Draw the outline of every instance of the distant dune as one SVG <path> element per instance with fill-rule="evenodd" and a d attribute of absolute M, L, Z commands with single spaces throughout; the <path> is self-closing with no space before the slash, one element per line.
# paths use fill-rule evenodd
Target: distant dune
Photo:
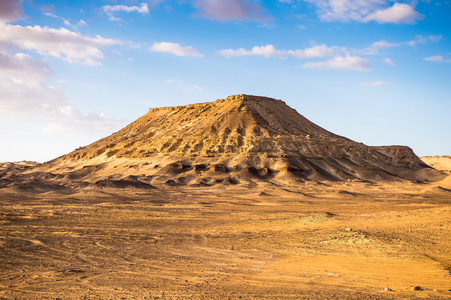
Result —
<path fill-rule="evenodd" d="M 449 171 L 451 172 L 451 156 L 425 156 L 420 159 L 425 163 L 434 168 L 438 170 Z"/>

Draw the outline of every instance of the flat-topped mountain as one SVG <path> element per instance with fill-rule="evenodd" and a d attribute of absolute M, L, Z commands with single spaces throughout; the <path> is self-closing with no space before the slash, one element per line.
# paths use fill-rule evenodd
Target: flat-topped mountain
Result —
<path fill-rule="evenodd" d="M 327 150 L 312 146 L 321 142 L 348 142 L 348 140 L 335 135 L 312 123 L 281 101 L 269 98 L 243 95 L 237 95 L 212 102 L 175 107 L 153 108 L 145 115 L 115 134 L 69 154 L 61 159 L 85 159 L 102 155 L 106 158 L 113 156 L 117 157 L 140 158 L 156 155 L 217 156 L 229 154 L 255 154 L 269 156 L 289 156 L 298 157 L 329 156 L 331 150 L 341 152 L 333 155 L 345 155 L 340 148 Z"/>
<path fill-rule="evenodd" d="M 423 163 L 410 148 L 402 146 L 391 146 L 371 147 L 332 133 L 311 122 L 280 100 L 248 95 L 236 95 L 211 102 L 175 107 L 151 108 L 148 113 L 112 135 L 26 172 L 50 173 L 56 176 L 67 176 L 85 182 L 104 182 L 101 180 L 138 180 L 149 184 L 162 183 L 190 185 L 203 184 L 254 182 L 260 180 L 277 183 L 294 183 L 306 180 L 324 180 L 343 181 L 357 179 L 374 181 L 383 180 L 406 180 L 423 181 L 438 178 L 441 174 Z"/>
<path fill-rule="evenodd" d="M 418 168 L 425 167 L 421 160 L 407 147 L 396 146 L 386 147 L 368 147 L 332 133 L 314 124 L 281 101 L 270 98 L 245 95 L 234 95 L 223 99 L 205 103 L 174 107 L 153 108 L 145 115 L 118 132 L 87 146 L 74 151 L 58 159 L 58 161 L 99 158 L 107 159 L 111 157 L 122 158 L 141 158 L 164 155 L 194 157 L 216 157 L 234 155 L 258 155 L 264 157 L 313 159 L 336 158 L 349 158 L 378 160 L 392 165 Z"/>

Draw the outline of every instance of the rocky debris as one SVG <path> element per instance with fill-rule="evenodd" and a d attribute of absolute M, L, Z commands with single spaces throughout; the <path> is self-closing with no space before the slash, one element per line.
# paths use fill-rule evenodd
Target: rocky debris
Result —
<path fill-rule="evenodd" d="M 385 286 L 384 291 L 392 291 L 392 289 L 388 287 L 386 287 Z"/>
<path fill-rule="evenodd" d="M 218 164 L 210 166 L 210 171 L 219 172 L 227 172 L 228 170 L 227 166 L 226 166 L 222 164 Z"/>
<path fill-rule="evenodd" d="M 422 287 L 418 286 L 412 286 L 411 289 L 411 291 L 421 291 L 424 289 Z"/>

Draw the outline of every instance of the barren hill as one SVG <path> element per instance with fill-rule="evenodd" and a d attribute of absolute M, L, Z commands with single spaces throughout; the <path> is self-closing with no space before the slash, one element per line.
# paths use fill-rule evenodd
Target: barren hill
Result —
<path fill-rule="evenodd" d="M 199 185 L 252 183 L 256 181 L 289 184 L 310 180 L 344 181 L 348 180 L 393 181 L 412 180 L 416 181 L 433 180 L 444 176 L 420 160 L 410 148 L 402 146 L 371 147 L 334 134 L 312 123 L 280 100 L 247 95 L 235 95 L 212 102 L 175 107 L 152 108 L 148 113 L 112 135 L 26 172 L 37 174 L 47 174 L 59 178 L 69 178 L 74 182 L 103 183 L 107 186 L 142 184 Z"/>
<path fill-rule="evenodd" d="M 111 157 L 140 158 L 165 155 L 195 157 L 211 157 L 245 155 L 257 155 L 262 157 L 319 159 L 332 157 L 337 158 L 372 158 L 390 164 L 417 168 L 425 166 L 419 158 L 415 156 L 410 148 L 397 146 L 385 147 L 368 147 L 360 143 L 356 143 L 346 138 L 333 134 L 311 122 L 291 108 L 282 101 L 269 98 L 244 95 L 235 95 L 218 101 L 175 107 L 152 108 L 148 113 L 115 134 L 61 157 L 58 161 L 74 159 L 91 159 L 99 156 L 107 159 Z"/>

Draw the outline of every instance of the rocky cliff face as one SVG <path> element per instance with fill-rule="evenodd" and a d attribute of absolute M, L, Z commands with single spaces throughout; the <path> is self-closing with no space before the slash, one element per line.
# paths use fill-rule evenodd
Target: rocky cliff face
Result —
<path fill-rule="evenodd" d="M 45 164 L 40 169 L 45 172 L 75 174 L 89 181 L 113 178 L 118 180 L 126 177 L 139 175 L 143 178 L 151 178 L 152 182 L 168 182 L 176 184 L 196 184 L 227 179 L 232 182 L 259 180 L 299 182 L 305 180 L 347 180 L 358 179 L 375 181 L 380 180 L 426 180 L 438 175 L 417 157 L 410 148 L 401 146 L 370 147 L 334 134 L 312 123 L 282 101 L 269 98 L 246 95 L 235 95 L 212 102 L 175 107 L 153 108 L 148 113 L 119 131 L 90 145 L 81 148 Z"/>

